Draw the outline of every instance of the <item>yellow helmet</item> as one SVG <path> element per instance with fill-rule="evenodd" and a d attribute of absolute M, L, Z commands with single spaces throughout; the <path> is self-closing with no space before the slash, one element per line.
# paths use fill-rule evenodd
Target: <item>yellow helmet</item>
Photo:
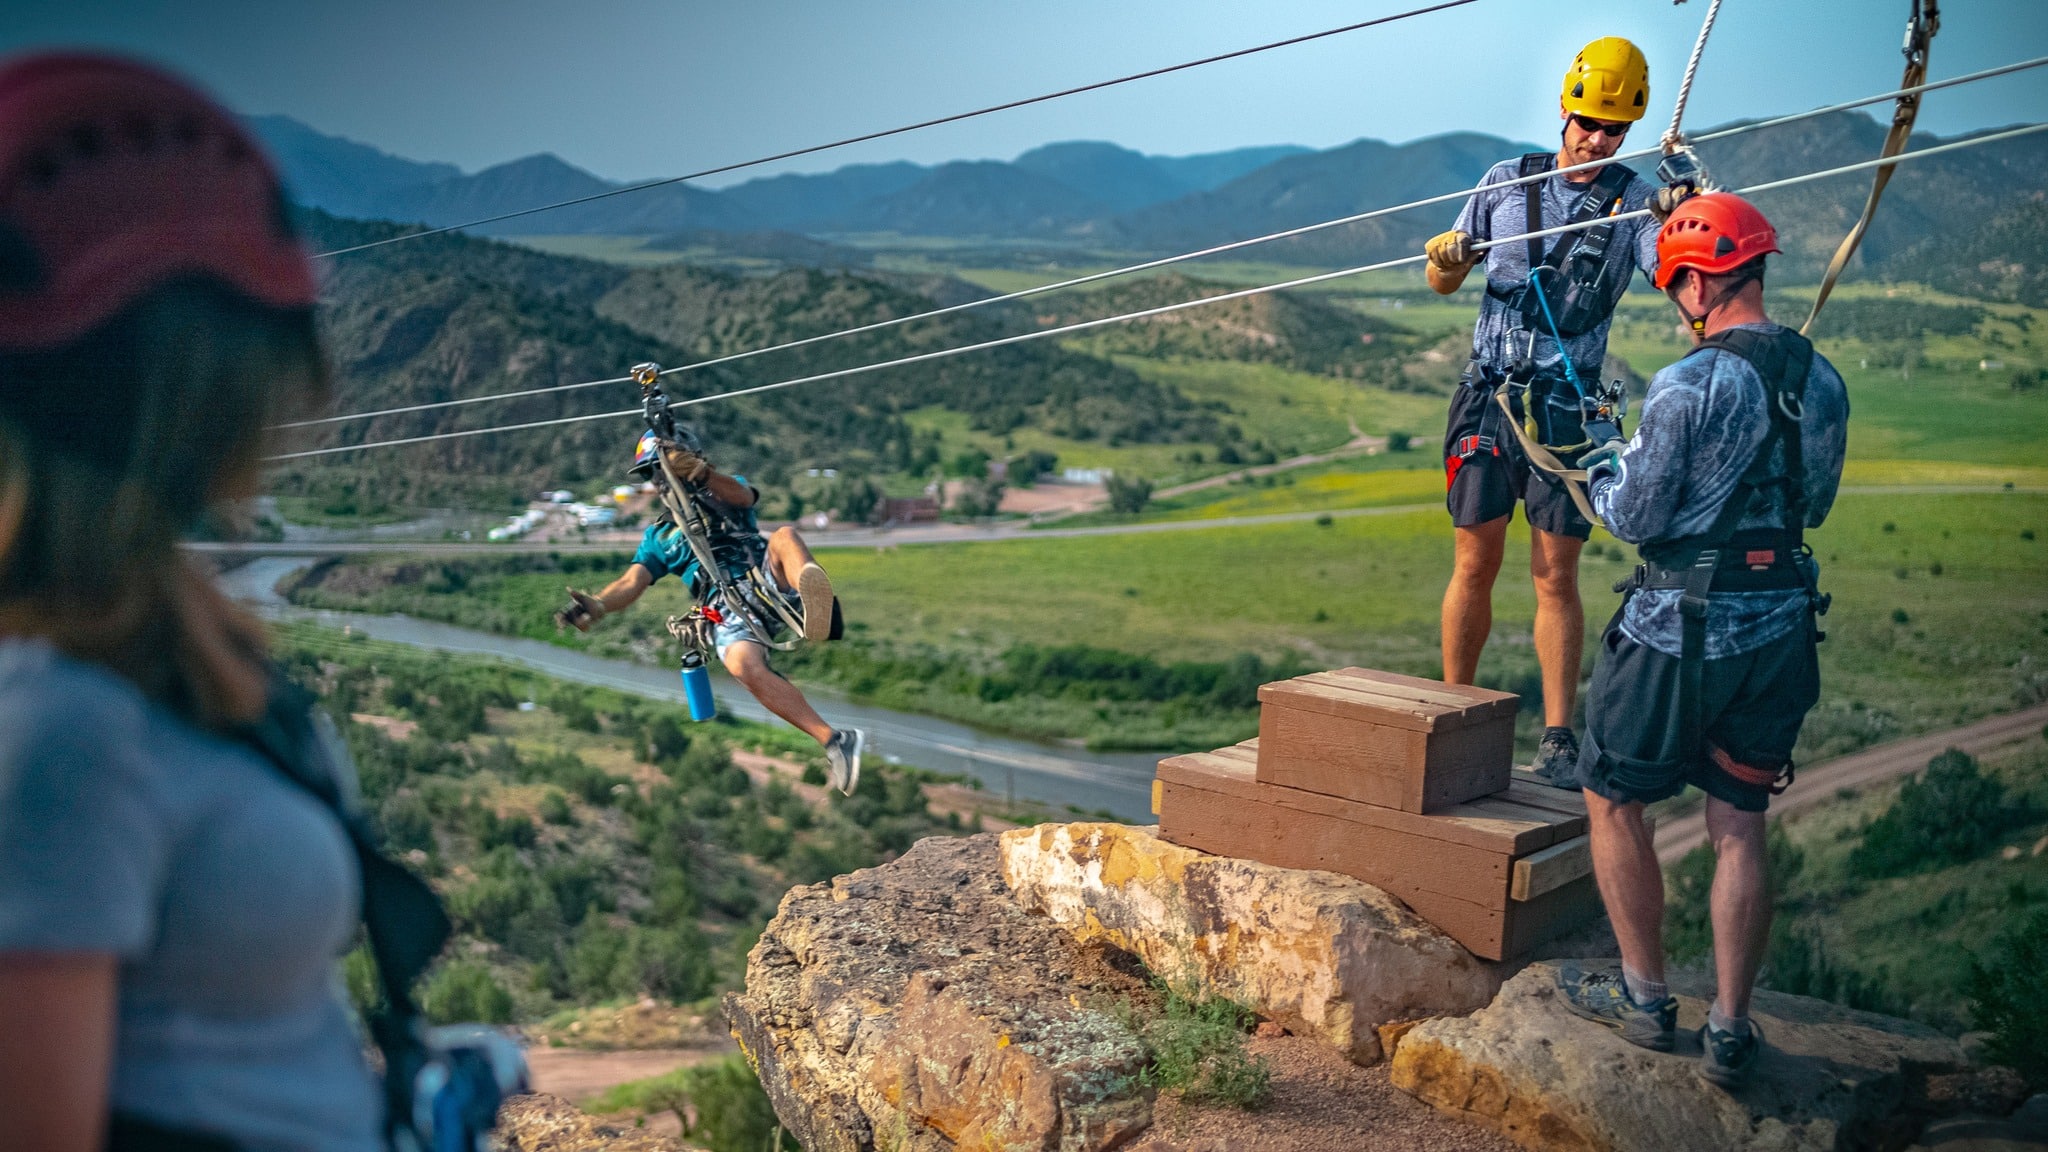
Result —
<path fill-rule="evenodd" d="M 1606 37 L 1587 44 L 1578 54 L 1563 79 L 1561 98 L 1563 110 L 1605 121 L 1637 121 L 1646 114 L 1649 88 L 1647 62 L 1641 51 L 1629 40 L 1617 37 Z"/>

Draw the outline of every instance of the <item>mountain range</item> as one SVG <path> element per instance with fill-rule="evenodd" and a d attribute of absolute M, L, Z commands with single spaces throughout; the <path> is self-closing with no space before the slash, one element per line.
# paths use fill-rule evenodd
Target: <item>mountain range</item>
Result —
<path fill-rule="evenodd" d="M 1322 151 L 1282 145 L 1183 157 L 1148 156 L 1107 142 L 1076 141 L 1045 145 L 1007 161 L 859 164 L 820 174 L 768 176 L 718 190 L 673 183 L 507 220 L 473 230 L 498 236 L 585 233 L 652 236 L 651 248 L 724 252 L 779 264 L 848 267 L 866 263 L 858 245 L 874 234 L 980 240 L 994 246 L 1053 243 L 1107 252 L 1166 253 L 1294 227 L 1472 187 L 1492 164 L 1535 147 L 1480 133 L 1453 133 L 1397 145 L 1367 138 Z M 338 216 L 445 226 L 625 188 L 543 153 L 465 175 L 449 165 L 415 162 L 321 133 L 286 117 L 253 118 L 252 123 L 277 154 L 295 200 Z M 2031 235 L 2048 175 L 2048 136 L 2033 136 L 1900 165 L 1858 263 L 1926 280 L 1954 254 L 1982 249 L 1984 233 Z M 1702 145 L 1701 151 L 1721 183 L 1736 187 L 1869 159 L 1877 154 L 1885 128 L 1865 112 L 1842 112 Z M 1782 233 L 1781 276 L 1810 277 L 1822 267 L 1861 206 L 1871 178 L 1866 170 L 1759 196 Z M 1257 258 L 1330 266 L 1410 254 L 1453 220 L 1457 208 L 1448 202 L 1261 246 Z M 2041 275 L 2022 269 L 1979 279 L 2033 285 Z M 2033 216 L 2000 223 L 2028 204 L 2037 204 Z M 1915 149 L 1943 142 L 1922 134 Z"/>

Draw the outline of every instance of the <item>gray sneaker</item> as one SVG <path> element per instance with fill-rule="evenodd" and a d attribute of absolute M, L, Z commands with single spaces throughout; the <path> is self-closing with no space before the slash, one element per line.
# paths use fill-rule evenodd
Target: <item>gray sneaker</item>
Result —
<path fill-rule="evenodd" d="M 853 793 L 858 783 L 861 757 L 865 736 L 859 729 L 835 730 L 824 749 L 828 764 L 828 780 L 831 786 L 848 796 Z"/>
<path fill-rule="evenodd" d="M 1698 1071 L 1700 1078 L 1726 1090 L 1735 1090 L 1746 1084 L 1762 1053 L 1763 1043 L 1760 1031 L 1752 1019 L 1745 1033 L 1718 1030 L 1709 1024 L 1701 1026 L 1700 1034 L 1702 1056 Z"/>
<path fill-rule="evenodd" d="M 1577 791 L 1581 789 L 1578 770 L 1580 749 L 1574 733 L 1568 728 L 1547 728 L 1539 746 L 1533 766 L 1533 774 L 1542 782 L 1557 788 Z"/>
<path fill-rule="evenodd" d="M 1571 965 L 1560 967 L 1557 976 L 1562 1003 L 1574 1014 L 1618 1030 L 1626 1041 L 1637 1046 L 1661 1052 L 1669 1052 L 1674 1048 L 1677 1001 L 1669 995 L 1651 1005 L 1639 1005 L 1629 996 L 1624 978 L 1618 968 L 1586 973 Z"/>

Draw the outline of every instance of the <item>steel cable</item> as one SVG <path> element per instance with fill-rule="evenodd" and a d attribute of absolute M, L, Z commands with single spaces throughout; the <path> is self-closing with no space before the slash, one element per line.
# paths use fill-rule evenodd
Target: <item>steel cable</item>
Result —
<path fill-rule="evenodd" d="M 1426 255 L 1417 254 L 1186 301 L 944 349 L 689 399 L 671 402 L 672 407 L 686 407 L 925 362 L 1157 316 L 1208 305 L 1302 287 L 1425 261 Z M 1735 189 L 1740 195 L 1764 192 L 2048 131 L 2048 122 L 2016 128 L 1892 156 L 1873 159 Z M 308 450 L 266 457 L 272 462 L 591 421 L 641 415 L 641 407 L 478 429 L 461 430 L 391 440 Z M 1477 243 L 1475 249 L 1484 251 L 1503 244 L 1519 243 L 1651 215 L 1649 209 L 1641 209 Z"/>
<path fill-rule="evenodd" d="M 1684 140 L 1681 130 L 1682 119 L 1708 37 L 1716 19 L 1722 0 L 1711 0 L 1682 77 L 1670 125 L 1661 139 L 1661 147 L 1668 152 L 1678 147 Z"/>
<path fill-rule="evenodd" d="M 679 176 L 664 178 L 521 210 L 499 214 L 459 224 L 436 227 L 317 254 L 316 258 L 328 258 L 413 239 L 466 229 L 790 159 L 1045 102 L 1322 39 L 1478 2 L 1474 0 L 1444 0 L 1435 4 L 1325 30 L 1030 97 L 744 161 L 727 164 Z"/>
<path fill-rule="evenodd" d="M 1002 294 L 668 368 L 663 375 L 693 371 L 947 315 L 1005 303 L 1404 212 L 1471 196 L 1473 189 L 1462 189 L 1390 207 L 1381 208 Z M 1939 89 L 1980 81 L 2048 64 L 2048 55 L 2025 61 L 1707 133 L 1695 138 L 1694 143 L 1710 142 Z M 281 430 L 428 411 L 620 383 L 628 378 L 617 377 L 303 420 L 275 425 Z M 1488 187 L 1505 188 L 1544 180 L 1555 176 L 1658 155 L 1659 149 L 1651 148 L 1616 155 L 1610 158 L 1503 181 Z"/>

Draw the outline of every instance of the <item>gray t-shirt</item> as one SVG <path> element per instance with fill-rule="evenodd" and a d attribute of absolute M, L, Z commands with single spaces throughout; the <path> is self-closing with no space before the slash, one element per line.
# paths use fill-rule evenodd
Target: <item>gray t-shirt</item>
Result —
<path fill-rule="evenodd" d="M 251 749 L 192 727 L 107 670 L 66 657 L 38 642 L 0 639 L 0 952 L 110 953 L 120 958 L 117 1041 L 110 1107 L 172 1127 L 218 1133 L 253 1151 L 374 1152 L 382 1147 L 382 1103 L 343 995 L 336 961 L 351 939 L 358 916 L 359 872 L 344 830 L 318 802 L 284 779 Z"/>
<path fill-rule="evenodd" d="M 1527 232 L 1527 192 L 1541 190 L 1540 215 L 1544 229 L 1568 224 L 1595 183 L 1577 183 L 1557 174 L 1525 186 L 1497 187 L 1519 176 L 1520 158 L 1500 162 L 1488 171 L 1453 226 L 1483 241 Z M 1520 313 L 1490 293 L 1483 297 L 1474 333 L 1473 357 L 1503 372 L 1529 348 L 1529 334 L 1523 327 Z M 1527 243 L 1518 241 L 1489 248 L 1484 264 L 1488 286 L 1500 293 L 1517 293 L 1531 271 Z M 1616 223 L 1610 253 L 1633 253 L 1636 266 L 1648 277 L 1657 267 L 1656 238 L 1658 227 L 1652 217 L 1642 217 Z M 1590 390 L 1598 383 L 1611 322 L 1605 319 L 1596 327 L 1564 342 L 1583 385 Z M 1539 376 L 1560 380 L 1564 378 L 1563 359 L 1555 339 L 1545 330 L 1535 339 L 1533 359 Z M 1625 212 L 1645 208 L 1655 189 L 1638 175 L 1625 186 L 1617 210 Z M 1626 290 L 1631 276 L 1617 276 L 1611 292 L 1615 302 Z M 1545 253 L 1561 240 L 1570 241 L 1578 233 L 1543 239 Z"/>
<path fill-rule="evenodd" d="M 1591 502 L 1615 537 L 1638 545 L 1686 538 L 1706 532 L 1756 454 L 1769 428 L 1765 386 L 1750 361 L 1723 349 L 1696 351 L 1658 372 L 1650 382 L 1640 424 L 1620 460 L 1618 475 L 1591 486 Z M 1808 528 L 1819 527 L 1832 507 L 1844 464 L 1849 403 L 1842 377 L 1817 351 L 1807 377 L 1800 434 Z M 1804 624 L 1806 616 L 1805 590 L 1712 592 L 1705 623 L 1705 657 L 1717 659 L 1753 650 Z M 1621 626 L 1633 640 L 1674 656 L 1681 655 L 1680 589 L 1646 589 L 1629 598 Z M 1785 527 L 1781 487 L 1764 489 L 1762 511 L 1751 510 L 1737 529 Z M 1741 325 L 1759 332 L 1776 331 L 1776 324 Z M 1782 469 L 1783 443 L 1774 452 L 1774 460 Z"/>

